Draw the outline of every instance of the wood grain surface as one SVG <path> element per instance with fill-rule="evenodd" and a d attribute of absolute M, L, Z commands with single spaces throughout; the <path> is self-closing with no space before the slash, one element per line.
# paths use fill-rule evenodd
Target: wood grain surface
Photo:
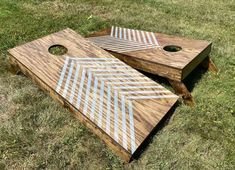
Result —
<path fill-rule="evenodd" d="M 12 65 L 19 67 L 23 73 L 29 76 L 43 88 L 49 91 L 50 95 L 65 105 L 65 104 L 78 116 L 79 120 L 85 124 L 119 155 L 127 161 L 129 161 L 133 155 L 160 121 L 176 102 L 178 97 L 163 87 L 140 73 L 124 63 L 85 39 L 70 29 L 61 31 L 9 50 Z M 65 55 L 59 56 L 53 55 L 48 52 L 49 47 L 59 44 L 65 47 L 69 50 Z"/>
<path fill-rule="evenodd" d="M 90 35 L 88 39 L 93 42 L 100 47 L 110 52 L 118 58 L 125 62 L 129 65 L 137 69 L 138 69 L 155 74 L 177 81 L 181 81 L 207 57 L 210 53 L 212 44 L 206 41 L 198 40 L 192 40 L 180 37 L 172 36 L 164 34 L 131 29 L 118 27 L 111 27 L 113 28 L 103 30 Z M 178 46 L 182 48 L 182 50 L 175 52 L 171 52 L 164 50 L 164 46 L 165 47 L 170 45 L 174 45 Z"/>

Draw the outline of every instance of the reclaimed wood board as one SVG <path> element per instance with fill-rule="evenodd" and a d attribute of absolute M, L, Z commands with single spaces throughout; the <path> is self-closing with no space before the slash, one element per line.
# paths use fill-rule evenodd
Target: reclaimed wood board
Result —
<path fill-rule="evenodd" d="M 121 157 L 126 161 L 130 161 L 141 145 L 161 120 L 177 101 L 178 97 L 163 87 L 126 64 L 82 37 L 69 28 L 61 31 L 22 45 L 9 50 L 11 63 L 14 67 L 18 67 L 22 72 L 30 77 L 35 81 L 53 97 L 69 108 L 79 119 L 82 122 L 96 134 Z M 67 53 L 61 56 L 57 56 L 49 53 L 48 49 L 55 45 L 62 45 L 68 49 Z"/>
<path fill-rule="evenodd" d="M 172 80 L 181 81 L 197 67 L 209 54 L 211 50 L 211 43 L 206 41 L 198 40 L 192 40 L 180 37 L 172 36 L 164 34 L 144 31 L 119 27 L 112 26 L 110 29 L 106 29 L 95 33 L 87 38 L 98 46 L 108 51 L 115 56 L 129 65 L 137 69 L 141 70 L 162 76 Z"/>

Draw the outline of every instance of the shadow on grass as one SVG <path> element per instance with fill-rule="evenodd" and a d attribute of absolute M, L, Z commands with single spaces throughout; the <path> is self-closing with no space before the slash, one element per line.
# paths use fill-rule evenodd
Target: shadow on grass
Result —
<path fill-rule="evenodd" d="M 169 123 L 169 121 L 174 113 L 176 109 L 182 102 L 178 101 L 169 111 L 160 121 L 158 124 L 152 131 L 140 146 L 136 151 L 133 156 L 132 159 L 138 159 L 143 152 L 149 147 L 149 145 L 152 141 L 153 137 Z M 206 69 L 199 65 L 199 66 L 192 71 L 186 78 L 184 81 L 185 84 L 190 92 L 191 92 L 197 83 L 203 76 L 206 71 L 207 73 L 207 69 Z M 148 77 L 156 81 L 161 84 L 166 84 L 164 85 L 170 86 L 170 85 L 166 78 L 161 77 L 153 74 L 140 71 L 142 73 Z"/>

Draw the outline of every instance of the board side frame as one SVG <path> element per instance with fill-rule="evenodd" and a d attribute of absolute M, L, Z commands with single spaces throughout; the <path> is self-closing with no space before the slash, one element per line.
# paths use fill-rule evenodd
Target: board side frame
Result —
<path fill-rule="evenodd" d="M 183 81 L 194 69 L 208 57 L 211 51 L 212 47 L 212 42 L 209 42 L 207 46 L 192 60 L 182 69 L 182 74 L 181 81 Z"/>

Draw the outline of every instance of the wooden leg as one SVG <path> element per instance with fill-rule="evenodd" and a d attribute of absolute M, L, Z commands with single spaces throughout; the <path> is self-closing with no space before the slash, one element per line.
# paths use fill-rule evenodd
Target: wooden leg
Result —
<path fill-rule="evenodd" d="M 213 62 L 208 56 L 206 59 L 202 61 L 201 65 L 205 68 L 214 73 L 218 73 L 218 69 Z"/>
<path fill-rule="evenodd" d="M 191 94 L 188 90 L 184 83 L 182 82 L 180 82 L 168 79 L 169 82 L 172 86 L 176 93 L 177 94 L 181 96 L 182 96 L 183 99 L 185 104 L 191 106 L 191 107 L 195 105 L 193 98 Z"/>
<path fill-rule="evenodd" d="M 8 68 L 11 73 L 14 74 L 18 75 L 21 74 L 20 68 L 19 68 L 18 64 L 14 62 L 11 58 L 10 56 L 9 59 L 9 64 Z"/>

